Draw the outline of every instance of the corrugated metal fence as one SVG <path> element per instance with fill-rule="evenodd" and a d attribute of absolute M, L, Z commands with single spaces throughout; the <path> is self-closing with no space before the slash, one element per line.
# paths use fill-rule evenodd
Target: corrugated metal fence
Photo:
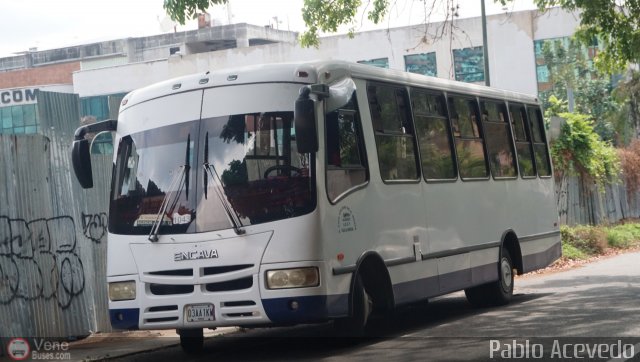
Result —
<path fill-rule="evenodd" d="M 110 331 L 107 312 L 106 273 L 106 242 L 108 193 L 111 170 L 111 156 L 93 155 L 94 188 L 90 190 L 81 189 L 72 173 L 69 150 L 74 130 L 79 124 L 79 103 L 76 95 L 40 92 L 38 96 L 38 113 L 43 131 L 43 135 L 0 135 L 0 339 L 17 336 L 28 337 L 70 337 L 87 335 L 95 331 Z M 587 185 L 576 179 L 564 179 L 557 186 L 558 205 L 562 224 L 592 224 L 604 221 L 614 222 L 623 218 L 640 217 L 640 194 L 628 195 L 624 185 L 609 186 L 604 194 L 596 193 L 594 185 Z M 113 99 L 113 107 L 117 107 L 118 100 Z"/>
<path fill-rule="evenodd" d="M 73 133 L 79 122 L 78 97 L 74 95 L 40 92 L 38 96 L 38 112 L 43 135 L 0 135 L 0 337 L 74 337 L 87 335 L 94 331 L 110 331 L 107 312 L 106 273 L 106 246 L 108 187 L 111 171 L 111 156 L 93 155 L 95 187 L 90 190 L 82 190 L 72 174 L 69 151 Z"/>
<path fill-rule="evenodd" d="M 577 177 L 567 177 L 556 183 L 557 204 L 561 223 L 565 225 L 614 223 L 623 219 L 640 218 L 640 192 L 628 193 L 625 183 L 606 185 L 604 193 L 599 192 L 594 184 L 585 182 Z"/>

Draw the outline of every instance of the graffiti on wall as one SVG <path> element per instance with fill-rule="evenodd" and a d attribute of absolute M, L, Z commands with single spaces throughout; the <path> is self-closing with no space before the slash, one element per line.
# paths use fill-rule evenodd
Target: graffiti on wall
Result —
<path fill-rule="evenodd" d="M 82 216 L 83 231 L 85 236 L 90 240 L 96 243 L 100 243 L 103 238 L 107 233 L 107 221 L 108 223 L 107 213 L 104 212 L 95 214 L 85 214 L 83 211 Z"/>
<path fill-rule="evenodd" d="M 31 301 L 40 299 L 55 300 L 62 309 L 68 308 L 75 297 L 83 292 L 85 285 L 85 275 L 83 263 L 77 252 L 76 226 L 72 217 L 66 216 L 32 220 L 16 219 L 0 216 L 0 305 L 6 305 L 15 300 Z M 82 214 L 84 236 L 95 242 L 100 242 L 101 237 L 106 233 L 106 214 L 102 213 L 94 215 Z"/>

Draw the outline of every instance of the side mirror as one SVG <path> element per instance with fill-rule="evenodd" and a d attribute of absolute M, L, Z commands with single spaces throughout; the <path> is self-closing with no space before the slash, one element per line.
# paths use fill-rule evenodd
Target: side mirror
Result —
<path fill-rule="evenodd" d="M 81 186 L 86 189 L 93 187 L 92 169 L 90 151 L 90 141 L 84 138 L 86 134 L 92 132 L 115 131 L 117 128 L 117 120 L 107 120 L 105 121 L 99 122 L 84 126 L 78 128 L 75 132 L 71 155 L 74 172 Z"/>
<path fill-rule="evenodd" d="M 93 184 L 92 169 L 90 153 L 90 142 L 86 139 L 79 140 L 74 140 L 72 151 L 72 163 L 75 174 L 82 188 L 92 188 Z"/>
<path fill-rule="evenodd" d="M 315 109 L 315 103 L 309 96 L 311 89 L 306 86 L 301 88 L 299 98 L 295 101 L 294 114 L 294 123 L 295 127 L 297 148 L 299 153 L 312 153 L 318 151 L 318 140 L 316 124 Z"/>

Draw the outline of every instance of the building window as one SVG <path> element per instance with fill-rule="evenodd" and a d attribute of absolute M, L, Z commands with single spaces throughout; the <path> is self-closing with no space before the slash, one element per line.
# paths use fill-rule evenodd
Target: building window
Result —
<path fill-rule="evenodd" d="M 389 68 L 388 58 L 376 58 L 378 59 L 362 60 L 358 61 L 357 63 L 369 65 L 378 67 L 383 68 Z"/>
<path fill-rule="evenodd" d="M 111 118 L 109 114 L 115 114 L 117 115 L 120 103 L 126 94 L 127 93 L 120 93 L 116 94 L 108 95 L 85 97 L 80 99 L 81 107 L 81 117 L 90 116 L 95 117 L 97 121 L 102 121 Z M 113 108 L 113 112 L 110 112 L 110 105 Z"/>
<path fill-rule="evenodd" d="M 506 107 L 504 102 L 483 101 L 481 103 L 482 118 L 485 134 L 489 164 L 492 173 L 495 178 L 510 178 L 518 176 L 515 161 L 511 134 Z"/>
<path fill-rule="evenodd" d="M 458 161 L 458 168 L 460 176 L 463 180 L 474 179 L 486 179 L 489 175 L 489 171 L 486 164 L 485 147 L 479 123 L 479 114 L 475 99 L 455 96 L 448 98 L 449 107 Z"/>
<path fill-rule="evenodd" d="M 421 158 L 423 172 L 425 180 L 451 180 L 456 178 L 456 172 L 451 132 L 448 120 L 444 96 L 440 93 L 433 93 L 417 90 L 412 90 L 411 95 L 412 107 Z"/>
<path fill-rule="evenodd" d="M 405 56 L 405 70 L 408 72 L 420 74 L 430 76 L 437 76 L 437 70 L 436 55 L 435 51 L 430 53 L 414 54 Z"/>
<path fill-rule="evenodd" d="M 406 89 L 387 85 L 370 85 L 366 87 L 378 154 L 378 159 L 381 177 L 385 181 L 408 180 L 417 180 L 419 176 L 414 133 L 410 123 L 409 102 Z"/>
<path fill-rule="evenodd" d="M 456 80 L 466 82 L 485 82 L 484 69 L 484 61 L 483 46 L 478 47 L 476 47 L 453 50 L 453 54 Z"/>
<path fill-rule="evenodd" d="M 355 91 L 353 91 L 347 103 L 327 113 L 325 117 L 326 123 L 327 191 L 330 202 L 335 202 L 343 195 L 350 190 L 364 184 L 368 181 L 368 173 L 360 120 Z"/>
<path fill-rule="evenodd" d="M 37 133 L 39 129 L 38 124 L 37 110 L 35 104 L 27 104 L 29 105 L 12 106 L 0 108 L 0 133 L 5 134 L 33 134 Z"/>

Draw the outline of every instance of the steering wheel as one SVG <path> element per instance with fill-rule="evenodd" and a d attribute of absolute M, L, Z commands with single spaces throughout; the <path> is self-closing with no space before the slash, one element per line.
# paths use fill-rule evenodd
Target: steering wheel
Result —
<path fill-rule="evenodd" d="M 294 166 L 288 165 L 276 165 L 270 167 L 265 170 L 264 174 L 264 178 L 266 179 L 270 173 L 277 170 L 290 171 L 294 171 L 299 175 L 303 174 L 301 169 Z"/>

